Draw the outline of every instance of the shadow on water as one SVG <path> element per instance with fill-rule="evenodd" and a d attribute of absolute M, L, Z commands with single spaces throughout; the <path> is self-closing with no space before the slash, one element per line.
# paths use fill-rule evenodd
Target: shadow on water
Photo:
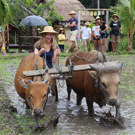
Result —
<path fill-rule="evenodd" d="M 55 98 L 50 95 L 49 94 L 49 99 L 47 103 L 46 110 L 46 114 L 57 113 L 55 114 L 60 114 L 60 117 L 57 129 L 47 130 L 44 132 L 48 135 L 52 134 L 55 131 L 60 133 L 63 135 L 116 135 L 131 135 L 135 134 L 135 88 L 134 84 L 135 78 L 134 79 L 135 71 L 134 73 L 135 61 L 135 56 L 108 56 L 108 59 L 112 60 L 123 61 L 124 63 L 123 72 L 122 70 L 121 77 L 122 84 L 119 88 L 119 96 L 121 103 L 121 114 L 124 119 L 124 124 L 125 128 L 122 128 L 117 125 L 113 124 L 110 122 L 106 121 L 105 117 L 106 117 L 105 113 L 109 112 L 110 106 L 103 106 L 105 107 L 101 108 L 100 109 L 98 105 L 94 103 L 95 117 L 93 118 L 89 117 L 85 99 L 83 99 L 82 104 L 81 106 L 77 106 L 76 103 L 76 95 L 72 90 L 71 95 L 71 99 L 69 102 L 67 99 L 66 85 L 65 82 L 61 81 L 58 84 L 59 101 L 56 104 L 55 99 Z M 13 79 L 12 82 L 10 83 L 4 83 L 4 88 L 8 94 L 12 102 L 12 104 L 17 110 L 19 115 L 26 114 L 26 107 L 24 103 L 24 100 L 19 97 L 15 90 Z M 11 67 L 8 71 L 13 73 L 14 74 L 10 77 L 14 78 L 15 72 L 16 72 L 16 68 Z M 60 63 L 64 64 L 65 63 L 65 59 L 60 59 Z M 113 108 L 111 113 L 114 115 L 115 109 Z"/>

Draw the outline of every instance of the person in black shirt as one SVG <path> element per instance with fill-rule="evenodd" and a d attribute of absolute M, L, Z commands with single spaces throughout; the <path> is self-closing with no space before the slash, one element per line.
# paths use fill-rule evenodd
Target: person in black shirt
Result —
<path fill-rule="evenodd" d="M 108 31 L 108 25 L 101 19 L 103 18 L 97 17 L 96 16 L 96 21 L 99 23 L 101 31 L 100 30 L 101 37 L 100 35 L 102 49 L 102 52 L 106 52 L 107 50 L 107 40 L 108 34 L 107 29 Z"/>
<path fill-rule="evenodd" d="M 112 16 L 113 20 L 110 25 L 111 39 L 112 44 L 112 48 L 113 52 L 117 52 L 118 47 L 118 43 L 120 39 L 120 30 L 122 34 L 121 24 L 120 21 L 118 21 L 119 16 L 116 14 L 115 14 Z M 114 47 L 114 45 L 116 42 L 116 47 Z"/>

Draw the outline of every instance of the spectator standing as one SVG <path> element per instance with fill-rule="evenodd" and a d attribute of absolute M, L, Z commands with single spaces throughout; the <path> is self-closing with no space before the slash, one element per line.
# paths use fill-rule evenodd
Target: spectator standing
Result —
<path fill-rule="evenodd" d="M 72 11 L 68 14 L 71 15 L 71 18 L 68 23 L 68 27 L 70 28 L 70 36 L 68 50 L 67 48 L 66 53 L 68 53 L 72 45 L 73 42 L 75 44 L 75 48 L 78 49 L 78 47 L 76 39 L 77 31 L 78 19 L 75 17 L 76 13 L 75 11 Z"/>
<path fill-rule="evenodd" d="M 93 23 L 95 24 L 92 29 L 92 32 L 94 44 L 94 48 L 96 51 L 98 47 L 98 51 L 100 51 L 100 26 L 98 22 L 96 21 Z"/>
<path fill-rule="evenodd" d="M 119 20 L 118 22 L 119 16 L 116 14 L 115 14 L 112 16 L 113 20 L 110 25 L 111 36 L 112 48 L 113 52 L 117 52 L 118 47 L 118 43 L 120 39 L 120 30 L 122 34 L 121 24 Z"/>
<path fill-rule="evenodd" d="M 82 27 L 81 30 L 82 43 L 83 43 L 85 47 L 85 49 L 86 53 L 88 49 L 87 50 L 87 46 L 89 46 L 89 50 L 90 50 L 90 46 L 91 36 L 91 29 L 89 27 L 90 23 L 88 21 L 87 23 L 86 21 L 85 26 Z"/>
<path fill-rule="evenodd" d="M 64 29 L 62 28 L 60 28 L 60 31 L 58 37 L 58 43 L 59 47 L 63 53 L 64 49 L 65 41 L 67 41 L 67 40 L 64 33 Z"/>
<path fill-rule="evenodd" d="M 101 17 L 97 16 L 99 17 L 96 17 L 96 21 L 99 23 L 101 31 L 100 32 L 101 36 L 100 39 L 101 37 L 100 41 L 101 41 L 102 52 L 106 52 L 107 50 L 107 42 L 108 34 L 107 29 L 108 31 L 108 25 L 103 21 Z"/>
<path fill-rule="evenodd" d="M 37 36 L 39 36 L 41 31 L 41 29 L 39 28 L 37 28 Z"/>

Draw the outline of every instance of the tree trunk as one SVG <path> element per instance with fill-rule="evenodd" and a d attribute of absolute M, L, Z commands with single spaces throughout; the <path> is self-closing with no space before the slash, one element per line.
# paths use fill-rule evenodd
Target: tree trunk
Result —
<path fill-rule="evenodd" d="M 132 51 L 132 36 L 133 36 L 129 31 L 128 34 L 128 44 L 127 51 Z"/>

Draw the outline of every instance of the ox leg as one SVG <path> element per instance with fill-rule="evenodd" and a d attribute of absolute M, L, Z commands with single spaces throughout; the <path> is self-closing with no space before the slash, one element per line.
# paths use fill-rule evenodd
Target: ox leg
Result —
<path fill-rule="evenodd" d="M 56 103 L 58 100 L 58 92 L 56 79 L 54 79 L 55 89 L 56 99 Z"/>
<path fill-rule="evenodd" d="M 28 104 L 26 98 L 25 100 L 26 108 L 29 109 L 30 109 L 30 108 Z"/>
<path fill-rule="evenodd" d="M 81 104 L 83 97 L 77 94 L 77 105 L 81 105 Z"/>
<path fill-rule="evenodd" d="M 93 117 L 94 115 L 93 102 L 93 101 L 86 98 L 86 101 L 88 108 L 89 115 Z"/>
<path fill-rule="evenodd" d="M 118 118 L 119 120 L 120 116 L 120 103 L 117 103 L 116 106 L 116 118 Z"/>
<path fill-rule="evenodd" d="M 67 91 L 68 95 L 67 99 L 70 100 L 71 88 L 67 87 Z"/>

